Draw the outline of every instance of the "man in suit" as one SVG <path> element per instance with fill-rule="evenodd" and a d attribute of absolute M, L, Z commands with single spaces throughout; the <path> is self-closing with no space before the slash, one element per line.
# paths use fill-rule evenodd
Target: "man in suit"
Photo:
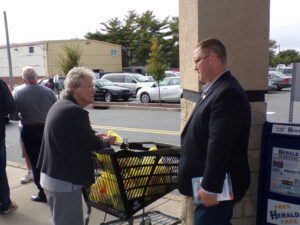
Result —
<path fill-rule="evenodd" d="M 181 143 L 182 149 L 179 168 L 179 190 L 186 198 L 189 205 L 193 201 L 192 184 L 191 180 L 195 177 L 203 177 L 200 190 L 198 192 L 197 199 L 201 201 L 201 204 L 197 205 L 194 214 L 194 225 L 229 225 L 235 203 L 241 200 L 248 188 L 250 183 L 250 173 L 247 153 L 249 134 L 251 122 L 251 114 L 249 102 L 246 94 L 238 82 L 231 74 L 226 65 L 226 50 L 223 44 L 217 39 L 206 39 L 197 45 L 194 52 L 195 69 L 198 73 L 199 81 L 203 84 L 201 96 L 190 117 L 181 135 Z M 226 173 L 230 174 L 233 188 L 234 200 L 230 201 L 217 201 L 216 193 L 221 193 Z"/>

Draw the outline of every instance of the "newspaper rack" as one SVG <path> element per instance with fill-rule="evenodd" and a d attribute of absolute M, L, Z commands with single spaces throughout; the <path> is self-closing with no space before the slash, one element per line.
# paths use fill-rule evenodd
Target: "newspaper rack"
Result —
<path fill-rule="evenodd" d="M 94 168 L 95 183 L 83 189 L 84 196 L 88 209 L 85 224 L 89 224 L 89 218 L 91 211 L 91 207 L 99 209 L 120 219 L 105 223 L 106 213 L 103 224 L 116 224 L 116 222 L 126 221 L 131 225 L 133 224 L 133 220 L 137 218 L 141 218 L 141 224 L 151 224 L 152 215 L 155 214 L 157 223 L 152 224 L 180 224 L 180 219 L 158 212 L 151 212 L 145 213 L 144 208 L 155 201 L 177 188 L 179 156 L 179 147 L 175 146 L 152 142 L 135 142 L 128 144 L 127 150 L 121 150 L 116 152 L 112 149 L 105 149 L 93 153 L 92 157 Z M 144 211 L 140 216 L 132 216 L 141 209 Z M 164 217 L 164 223 L 159 223 L 159 217 Z M 151 146 L 155 146 L 155 151 L 151 151 Z"/>

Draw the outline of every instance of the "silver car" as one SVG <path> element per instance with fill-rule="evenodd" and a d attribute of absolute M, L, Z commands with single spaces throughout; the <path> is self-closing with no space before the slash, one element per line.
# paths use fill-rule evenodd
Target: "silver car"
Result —
<path fill-rule="evenodd" d="M 125 87 L 129 88 L 134 95 L 136 95 L 137 91 L 143 87 L 150 86 L 154 83 L 150 78 L 137 73 L 108 73 L 110 74 L 106 74 L 100 79 L 105 79 L 109 80 L 114 83 L 118 86 Z"/>
<path fill-rule="evenodd" d="M 291 87 L 292 82 L 292 78 L 291 76 L 287 76 L 278 71 L 269 71 L 269 76 L 268 74 L 269 81 L 273 82 L 276 87 L 276 90 L 281 90 L 283 88 L 287 88 Z"/>

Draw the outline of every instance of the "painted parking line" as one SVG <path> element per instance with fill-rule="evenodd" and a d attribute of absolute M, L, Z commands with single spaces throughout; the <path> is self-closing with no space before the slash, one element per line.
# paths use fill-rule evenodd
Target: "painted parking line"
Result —
<path fill-rule="evenodd" d="M 275 112 L 267 112 L 268 116 L 269 115 L 275 114 Z"/>
<path fill-rule="evenodd" d="M 148 133 L 159 134 L 172 135 L 179 136 L 180 134 L 180 132 L 179 131 L 175 131 L 159 130 L 146 129 L 136 128 L 121 127 L 111 126 L 107 126 L 93 125 L 91 126 L 95 129 L 99 128 L 97 129 L 113 130 L 126 131 L 133 132 Z"/>

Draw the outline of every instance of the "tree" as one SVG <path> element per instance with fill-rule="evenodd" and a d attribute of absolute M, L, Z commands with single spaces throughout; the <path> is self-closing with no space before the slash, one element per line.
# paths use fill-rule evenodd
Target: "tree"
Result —
<path fill-rule="evenodd" d="M 165 68 L 166 68 L 164 62 L 163 64 L 163 59 L 161 53 L 162 46 L 158 44 L 158 38 L 153 38 L 152 41 L 151 51 L 149 55 L 151 57 L 147 60 L 148 64 L 148 73 L 150 73 L 157 82 L 158 83 L 159 101 L 160 105 L 161 103 L 160 90 L 160 81 L 162 81 L 165 77 L 165 72 L 164 74 Z"/>
<path fill-rule="evenodd" d="M 85 38 L 90 39 L 101 41 L 109 42 L 110 43 L 122 45 L 122 61 L 123 67 L 129 66 L 131 64 L 133 55 L 134 55 L 134 51 L 131 46 L 132 43 L 135 39 L 135 31 L 137 28 L 136 21 L 137 17 L 137 13 L 133 10 L 129 10 L 127 15 L 123 21 L 123 22 L 117 18 L 111 19 L 106 22 L 99 23 L 102 27 L 100 31 L 96 31 L 95 33 L 88 32 L 85 36 Z"/>
<path fill-rule="evenodd" d="M 81 54 L 82 52 L 79 46 L 80 45 L 64 45 L 63 48 L 65 55 L 60 55 L 58 61 L 58 63 L 64 75 L 65 76 L 72 68 L 77 67 L 81 65 L 80 62 Z"/>
<path fill-rule="evenodd" d="M 137 28 L 136 37 L 136 41 L 133 46 L 135 49 L 135 54 L 134 63 L 137 65 L 144 65 L 146 64 L 147 56 L 149 55 L 151 46 L 151 41 L 153 38 L 157 38 L 160 42 L 162 42 L 162 38 L 167 35 L 162 31 L 168 28 L 168 20 L 166 19 L 162 20 L 164 21 L 160 21 L 154 16 L 152 11 L 147 11 L 141 15 L 137 20 L 138 30 Z"/>
<path fill-rule="evenodd" d="M 152 11 L 147 11 L 140 15 L 139 15 L 133 10 L 129 10 L 127 15 L 123 21 L 116 18 L 108 20 L 106 23 L 100 23 L 102 28 L 94 33 L 87 33 L 84 38 L 108 42 L 122 45 L 122 57 L 123 67 L 134 65 L 135 66 L 143 66 L 147 64 L 146 60 L 150 52 L 152 38 L 156 37 L 163 46 L 162 53 L 163 57 L 167 60 L 168 64 L 173 67 L 179 67 L 179 62 L 178 21 L 178 17 L 174 17 L 170 19 L 167 17 L 161 21 L 155 17 Z"/>
<path fill-rule="evenodd" d="M 277 45 L 275 40 L 269 40 L 269 64 L 272 66 L 276 66 L 278 63 L 278 58 L 276 56 L 276 52 L 275 52 L 278 47 L 278 45 Z"/>
<path fill-rule="evenodd" d="M 290 49 L 282 51 L 281 51 L 277 54 L 276 55 L 275 51 L 278 47 L 278 46 L 275 40 L 269 40 L 269 63 L 271 66 L 275 66 L 279 64 L 283 64 L 287 65 L 292 63 L 295 62 L 300 62 L 300 55 L 298 51 Z"/>
<path fill-rule="evenodd" d="M 162 42 L 163 47 L 162 51 L 164 52 L 164 56 L 169 67 L 172 68 L 179 68 L 179 18 L 177 17 L 172 17 L 168 22 L 168 26 L 169 30 L 166 34 L 166 36 L 161 40 Z"/>
<path fill-rule="evenodd" d="M 294 62 L 300 62 L 300 55 L 298 51 L 290 49 L 286 50 L 285 50 L 278 53 L 278 55 L 277 55 L 280 61 L 280 63 L 282 63 L 286 65 L 290 64 Z"/>

